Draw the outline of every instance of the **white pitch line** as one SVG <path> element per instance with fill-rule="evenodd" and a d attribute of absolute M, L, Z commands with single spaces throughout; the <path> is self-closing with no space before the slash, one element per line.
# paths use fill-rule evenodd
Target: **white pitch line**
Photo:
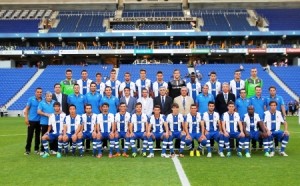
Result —
<path fill-rule="evenodd" d="M 15 136 L 25 136 L 27 134 L 10 134 L 8 135 L 0 135 L 0 137 L 4 137 Z"/>
<path fill-rule="evenodd" d="M 174 164 L 179 177 L 181 182 L 182 186 L 190 186 L 190 183 L 185 173 L 179 160 L 175 155 L 174 159 L 173 157 L 172 160 Z"/>

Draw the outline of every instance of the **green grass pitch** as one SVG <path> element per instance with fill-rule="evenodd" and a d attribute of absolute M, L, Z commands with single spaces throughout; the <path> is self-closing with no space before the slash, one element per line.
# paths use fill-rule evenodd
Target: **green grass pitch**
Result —
<path fill-rule="evenodd" d="M 38 155 L 32 153 L 28 156 L 23 156 L 26 137 L 26 129 L 23 118 L 0 118 L 0 185 L 140 185 L 144 186 L 163 185 L 181 185 L 181 183 L 171 159 L 164 159 L 159 156 L 159 152 L 156 153 L 156 157 L 152 159 L 143 158 L 139 156 L 136 158 L 118 158 L 108 159 L 107 154 L 101 159 L 93 158 L 90 153 L 86 154 L 83 158 L 69 156 L 58 159 L 52 156 L 47 159 L 43 159 Z M 282 157 L 277 154 L 272 158 L 263 157 L 263 152 L 257 151 L 252 153 L 252 158 L 248 159 L 244 158 L 238 158 L 235 154 L 230 158 L 219 158 L 215 152 L 210 160 L 204 156 L 198 157 L 189 157 L 187 150 L 185 158 L 180 159 L 183 168 L 192 186 L 203 185 L 294 185 L 300 185 L 300 127 L 297 117 L 288 117 L 289 127 L 291 137 L 286 151 L 289 157 Z"/>

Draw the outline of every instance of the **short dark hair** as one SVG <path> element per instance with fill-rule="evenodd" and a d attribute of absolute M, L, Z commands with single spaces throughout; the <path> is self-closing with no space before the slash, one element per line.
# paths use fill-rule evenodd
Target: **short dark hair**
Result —
<path fill-rule="evenodd" d="M 135 105 L 135 107 L 140 106 L 138 105 L 142 106 L 142 103 L 141 102 L 137 102 Z"/>
<path fill-rule="evenodd" d="M 117 71 L 114 69 L 113 68 L 110 72 L 110 73 L 115 72 Z"/>
<path fill-rule="evenodd" d="M 93 84 L 97 86 L 98 85 L 94 82 L 92 82 L 91 81 L 90 86 Z"/>
<path fill-rule="evenodd" d="M 193 104 L 190 105 L 190 108 L 194 106 L 198 107 L 197 106 L 194 102 Z"/>
<path fill-rule="evenodd" d="M 268 90 L 270 91 L 270 89 L 274 88 L 276 91 L 276 87 L 274 86 L 270 86 Z"/>
<path fill-rule="evenodd" d="M 255 91 L 256 89 L 257 88 L 261 88 L 261 86 L 257 85 L 259 86 L 255 86 Z"/>
<path fill-rule="evenodd" d="M 90 106 L 92 109 L 92 105 L 88 103 L 84 105 L 85 110 L 86 108 L 86 107 Z"/>
<path fill-rule="evenodd" d="M 72 70 L 71 69 L 67 69 L 65 72 L 65 73 L 70 72 L 72 73 Z"/>
<path fill-rule="evenodd" d="M 172 106 L 172 108 L 177 107 L 175 108 L 179 108 L 179 105 L 177 103 L 173 103 Z"/>
<path fill-rule="evenodd" d="M 212 104 L 215 105 L 215 102 L 211 101 L 210 102 L 209 100 L 208 105 Z"/>
<path fill-rule="evenodd" d="M 232 101 L 228 101 L 227 105 L 234 105 L 234 102 Z"/>
<path fill-rule="evenodd" d="M 235 74 L 237 72 L 241 72 L 239 68 L 238 70 L 235 70 Z"/>
<path fill-rule="evenodd" d="M 72 106 L 73 107 L 76 109 L 76 105 L 72 104 L 70 104 L 69 106 L 69 110 Z"/>
<path fill-rule="evenodd" d="M 84 70 L 81 71 L 81 75 L 83 72 L 87 72 L 88 71 L 84 69 Z"/>
<path fill-rule="evenodd" d="M 80 84 L 76 83 L 72 86 L 80 86 L 78 85 Z"/>
<path fill-rule="evenodd" d="M 195 72 L 193 72 L 189 75 L 191 76 L 195 76 L 196 75 Z"/>
<path fill-rule="evenodd" d="M 275 103 L 277 107 L 277 102 L 275 101 L 270 101 L 269 104 L 270 107 L 271 105 L 271 104 Z"/>
<path fill-rule="evenodd" d="M 157 71 L 156 75 L 157 74 L 163 74 L 163 72 L 161 71 Z"/>
<path fill-rule="evenodd" d="M 129 87 L 125 87 L 124 90 L 126 89 L 130 90 L 130 88 Z"/>
<path fill-rule="evenodd" d="M 158 108 L 161 109 L 160 105 L 155 105 L 154 108 Z"/>
<path fill-rule="evenodd" d="M 119 106 L 124 105 L 126 106 L 126 103 L 125 102 L 121 102 L 119 105 Z"/>
<path fill-rule="evenodd" d="M 54 85 L 54 89 L 58 84 L 61 88 L 61 85 L 58 83 L 55 83 Z"/>
<path fill-rule="evenodd" d="M 110 105 L 106 102 L 102 103 L 101 107 L 106 106 L 110 107 L 108 106 Z"/>
<path fill-rule="evenodd" d="M 143 70 L 146 74 L 146 70 L 144 69 L 140 69 L 140 72 L 143 72 Z"/>
<path fill-rule="evenodd" d="M 97 74 L 96 72 L 96 77 L 99 76 L 103 77 L 102 76 L 102 74 L 98 72 Z"/>
<path fill-rule="evenodd" d="M 125 72 L 124 75 L 129 74 L 130 76 L 132 75 L 128 72 Z"/>
<path fill-rule="evenodd" d="M 242 91 L 247 91 L 244 89 L 240 89 L 240 93 Z"/>
<path fill-rule="evenodd" d="M 54 101 L 53 107 L 58 106 L 60 107 L 61 106 L 60 102 L 56 101 L 55 103 Z"/>
<path fill-rule="evenodd" d="M 39 90 L 43 90 L 42 89 L 41 87 L 37 87 L 35 90 L 35 91 Z"/>
<path fill-rule="evenodd" d="M 212 72 L 211 71 L 209 75 L 213 75 L 212 74 L 216 75 L 216 73 L 217 72 L 213 71 Z"/>
<path fill-rule="evenodd" d="M 112 90 L 111 86 L 107 86 L 106 85 L 105 90 L 108 88 Z"/>

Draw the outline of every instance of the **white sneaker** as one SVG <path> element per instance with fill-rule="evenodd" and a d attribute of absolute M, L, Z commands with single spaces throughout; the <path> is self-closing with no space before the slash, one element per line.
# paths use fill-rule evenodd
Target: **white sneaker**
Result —
<path fill-rule="evenodd" d="M 146 157 L 149 158 L 154 158 L 154 154 L 152 153 L 151 153 Z"/>
<path fill-rule="evenodd" d="M 169 155 L 165 154 L 161 154 L 161 157 L 165 158 L 169 158 Z"/>
<path fill-rule="evenodd" d="M 225 153 L 221 152 L 219 154 L 221 158 L 222 156 L 222 158 L 226 156 L 223 154 Z"/>
<path fill-rule="evenodd" d="M 210 151 L 208 154 L 207 152 L 207 157 L 210 158 L 212 157 L 212 153 Z"/>
<path fill-rule="evenodd" d="M 53 155 L 56 155 L 57 153 L 57 152 L 53 150 L 52 149 L 50 153 Z"/>
<path fill-rule="evenodd" d="M 44 155 L 44 152 L 40 152 L 39 155 L 42 156 Z"/>
<path fill-rule="evenodd" d="M 270 157 L 273 157 L 275 154 L 275 152 L 273 151 L 271 152 L 270 153 Z"/>
<path fill-rule="evenodd" d="M 285 157 L 289 156 L 284 152 L 280 152 L 280 155 Z"/>

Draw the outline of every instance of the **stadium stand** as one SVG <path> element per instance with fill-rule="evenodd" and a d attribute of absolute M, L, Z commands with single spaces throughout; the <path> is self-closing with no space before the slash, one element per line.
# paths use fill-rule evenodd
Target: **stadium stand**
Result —
<path fill-rule="evenodd" d="M 122 17 L 183 17 L 183 13 L 182 10 L 170 9 L 152 10 L 146 9 L 148 10 L 124 10 L 122 14 Z"/>
<path fill-rule="evenodd" d="M 41 20 L 39 19 L 25 19 L 19 20 L 5 19 L 1 19 L 0 22 L 0 33 L 37 33 L 38 31 L 38 24 L 39 24 Z"/>
<path fill-rule="evenodd" d="M 104 80 L 104 77 L 108 77 L 109 75 L 110 70 L 112 69 L 112 65 L 103 65 L 97 66 L 93 65 L 89 66 L 82 67 L 84 66 L 66 65 L 54 65 L 56 66 L 49 65 L 44 71 L 41 75 L 31 86 L 11 107 L 8 108 L 11 110 L 23 110 L 29 97 L 34 95 L 34 92 L 37 87 L 42 87 L 43 89 L 43 96 L 46 91 L 50 91 L 53 92 L 53 87 L 55 83 L 60 83 L 61 80 L 65 79 L 65 70 L 68 69 L 72 69 L 73 73 L 73 78 L 76 79 L 80 79 L 80 75 L 82 70 L 85 69 L 88 71 L 90 79 L 95 80 L 95 75 L 97 72 L 101 72 Z M 10 97 L 11 96 L 15 94 L 9 93 Z"/>
<path fill-rule="evenodd" d="M 287 67 L 272 67 L 271 69 L 286 85 L 295 93 L 299 96 L 300 96 L 300 91 L 299 87 L 300 77 L 298 74 L 300 73 L 300 67 L 296 67 L 291 66 Z M 294 76 L 291 76 L 292 75 Z"/>
<path fill-rule="evenodd" d="M 1 89 L 0 96 L 1 97 L 0 101 L 0 105 L 2 105 L 6 103 L 27 83 L 36 72 L 38 70 L 35 68 L 24 68 L 20 69 L 0 69 L 0 80 L 1 78 L 0 85 Z"/>

